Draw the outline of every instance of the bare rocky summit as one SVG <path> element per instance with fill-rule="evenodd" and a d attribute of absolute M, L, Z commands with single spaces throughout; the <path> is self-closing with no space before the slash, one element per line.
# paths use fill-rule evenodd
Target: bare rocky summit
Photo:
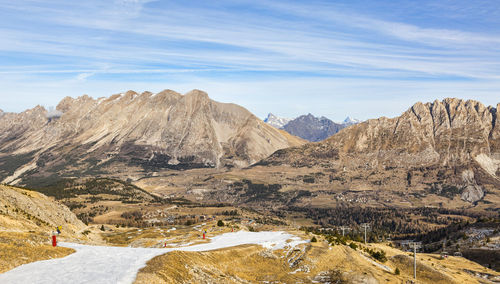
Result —
<path fill-rule="evenodd" d="M 241 106 L 212 101 L 205 92 L 194 90 L 184 95 L 168 90 L 156 94 L 145 92 L 141 94 L 131 91 L 106 98 L 94 99 L 85 95 L 75 99 L 67 97 L 61 101 L 55 110 L 48 111 L 40 105 L 22 113 L 8 113 L 0 117 L 0 181 L 14 184 L 26 179 L 46 178 L 56 175 L 73 175 L 77 176 L 109 173 L 132 170 L 151 172 L 161 169 L 181 169 L 207 167 L 237 167 L 248 166 L 280 149 L 303 144 L 303 140 L 267 125 Z"/>
<path fill-rule="evenodd" d="M 345 172 L 356 173 L 356 178 L 344 181 L 345 187 L 353 186 L 369 188 L 382 188 L 401 189 L 421 186 L 436 194 L 454 191 L 460 191 L 462 199 L 472 203 L 480 200 L 488 189 L 498 189 L 500 185 L 500 119 L 497 114 L 500 104 L 495 107 L 487 107 L 477 101 L 448 98 L 442 101 L 437 100 L 431 103 L 417 103 L 400 116 L 392 119 L 383 117 L 366 121 L 342 130 L 325 141 L 278 151 L 260 163 L 264 165 L 289 165 L 293 167 L 308 167 L 317 166 L 329 169 L 335 173 L 332 178 L 334 183 Z"/>
<path fill-rule="evenodd" d="M 285 125 L 283 127 L 284 130 L 291 134 L 302 138 L 312 142 L 316 142 L 324 140 L 338 132 L 345 127 L 352 124 L 340 124 L 336 123 L 329 119 L 323 116 L 318 118 L 313 115 L 309 113 L 308 115 L 303 115 L 296 118 L 290 121 Z"/>

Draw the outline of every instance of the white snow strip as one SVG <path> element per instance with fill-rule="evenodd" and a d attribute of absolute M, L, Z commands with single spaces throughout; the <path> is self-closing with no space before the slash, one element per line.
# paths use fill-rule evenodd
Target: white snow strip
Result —
<path fill-rule="evenodd" d="M 0 283 L 69 283 L 73 284 L 80 283 L 132 283 L 135 279 L 138 270 L 145 266 L 147 261 L 154 257 L 174 250 L 185 251 L 207 251 L 247 244 L 257 244 L 267 248 L 278 249 L 294 246 L 307 242 L 295 236 L 285 232 L 250 232 L 241 231 L 219 235 L 212 238 L 210 243 L 199 244 L 191 246 L 174 248 L 141 248 L 119 247 L 92 246 L 70 243 L 60 243 L 61 246 L 76 249 L 75 253 L 63 258 L 40 261 L 23 265 L 0 275 Z"/>

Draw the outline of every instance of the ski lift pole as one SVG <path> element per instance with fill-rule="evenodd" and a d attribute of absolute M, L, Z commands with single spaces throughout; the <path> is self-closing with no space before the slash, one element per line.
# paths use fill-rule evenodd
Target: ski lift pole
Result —
<path fill-rule="evenodd" d="M 422 247 L 422 243 L 420 242 L 412 242 L 411 244 L 413 245 L 414 251 L 414 264 L 413 262 L 414 278 L 416 282 L 417 276 L 417 260 L 416 258 L 417 248 L 421 248 Z"/>
<path fill-rule="evenodd" d="M 416 248 L 417 248 L 415 243 L 414 246 L 414 278 L 416 281 Z"/>
<path fill-rule="evenodd" d="M 364 227 L 364 242 L 366 246 L 367 240 L 367 230 L 370 226 L 371 225 L 367 223 L 363 223 L 361 226 L 363 229 Z"/>

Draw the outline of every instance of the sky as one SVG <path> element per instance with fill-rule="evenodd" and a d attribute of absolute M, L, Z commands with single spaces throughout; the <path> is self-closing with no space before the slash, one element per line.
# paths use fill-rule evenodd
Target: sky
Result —
<path fill-rule="evenodd" d="M 158 92 L 168 88 L 183 93 L 196 89 L 205 90 L 213 100 L 240 104 L 262 119 L 270 112 L 283 117 L 293 117 L 309 113 L 339 121 L 348 116 L 360 119 L 397 116 L 418 101 L 426 102 L 449 97 L 478 100 L 487 105 L 495 105 L 500 102 L 500 6 L 496 0 L 373 1 L 369 0 L 309 1 L 250 1 L 90 0 L 80 1 L 0 0 L 0 110 L 20 112 L 37 105 L 54 106 L 65 96 L 77 97 L 84 94 L 97 98 L 130 90 Z"/>

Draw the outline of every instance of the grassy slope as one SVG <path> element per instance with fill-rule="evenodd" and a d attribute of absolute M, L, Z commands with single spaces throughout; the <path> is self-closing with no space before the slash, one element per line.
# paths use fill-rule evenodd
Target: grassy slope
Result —
<path fill-rule="evenodd" d="M 10 270 L 20 265 L 36 261 L 67 256 L 75 251 L 73 249 L 51 246 L 51 231 L 55 230 L 55 224 L 59 224 L 63 226 L 62 234 L 59 237 L 67 240 L 82 237 L 76 233 L 83 228 L 81 223 L 74 216 L 68 219 L 68 214 L 72 214 L 68 209 L 59 204 L 55 204 L 52 199 L 46 197 L 43 194 L 9 186 L 0 185 L 1 194 L 0 195 L 0 273 Z M 65 223 L 66 218 L 69 223 Z"/>
<path fill-rule="evenodd" d="M 0 232 L 0 273 L 2 273 L 12 269 L 20 265 L 36 261 L 64 257 L 74 252 L 74 249 L 59 247 L 52 247 L 49 242 L 50 238 L 47 236 L 43 236 L 39 233 L 19 232 Z"/>
<path fill-rule="evenodd" d="M 306 245 L 304 252 L 296 251 L 280 251 L 270 252 L 259 246 L 243 246 L 208 252 L 172 252 L 152 259 L 138 274 L 136 283 L 252 283 L 264 281 L 283 283 L 293 283 L 297 282 L 310 283 L 314 280 L 319 281 L 332 281 L 340 279 L 362 283 L 403 283 L 413 277 L 412 263 L 409 254 L 382 244 L 373 244 L 368 246 L 386 251 L 388 259 L 385 263 L 378 263 L 360 250 L 354 250 L 347 246 L 338 245 L 330 247 L 323 241 Z M 495 272 L 463 258 L 451 257 L 441 260 L 438 255 L 419 254 L 418 261 L 418 273 L 420 283 L 480 283 L 480 279 L 471 274 L 470 271 L 500 277 L 500 273 Z M 296 265 L 290 267 L 289 262 L 294 260 L 298 257 L 301 259 Z M 402 272 L 399 276 L 394 274 L 396 267 Z M 386 265 L 386 270 L 380 264 Z"/>

